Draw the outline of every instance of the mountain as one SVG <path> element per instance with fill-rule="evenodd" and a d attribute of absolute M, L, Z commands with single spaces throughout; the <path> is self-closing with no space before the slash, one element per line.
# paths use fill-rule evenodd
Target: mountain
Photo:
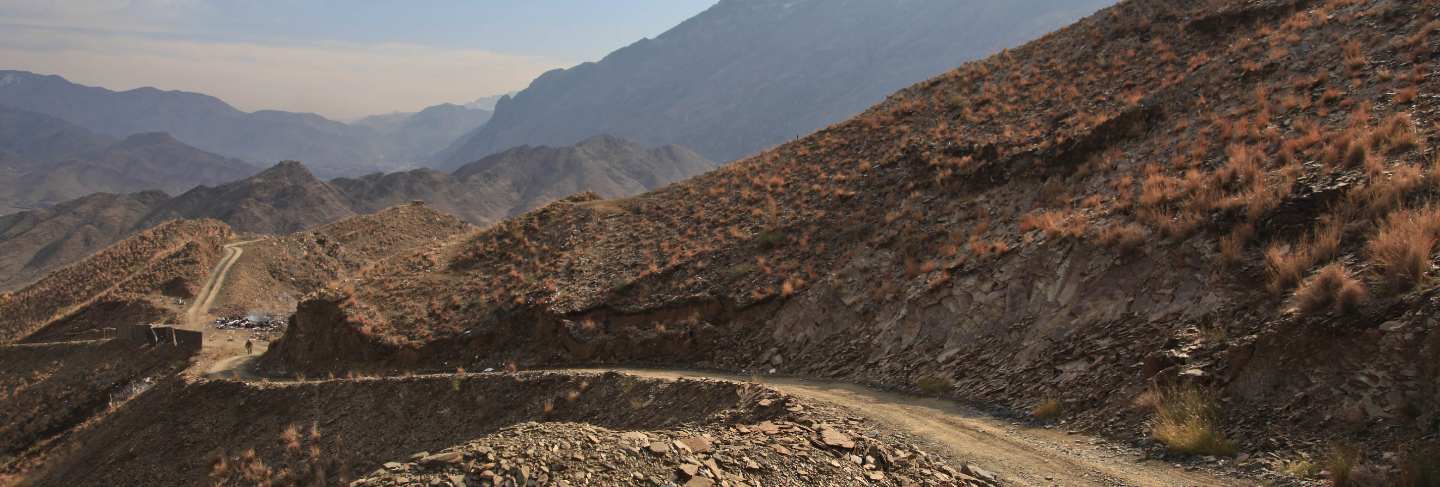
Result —
<path fill-rule="evenodd" d="M 488 157 L 462 167 L 450 175 L 431 170 L 373 175 L 357 179 L 335 179 L 330 183 L 347 196 L 361 212 L 369 212 L 415 200 L 420 200 L 477 224 L 487 225 L 575 193 L 590 192 L 608 198 L 633 195 L 699 174 L 713 168 L 714 164 L 690 150 L 676 146 L 648 148 L 634 142 L 610 136 L 597 136 L 568 147 L 521 147 Z"/>
<path fill-rule="evenodd" d="M 100 193 L 62 203 L 53 207 L 24 211 L 9 215 L 0 216 L 0 290 L 13 289 L 38 279 L 50 271 L 69 263 L 77 261 L 133 232 L 142 220 L 170 197 L 164 193 L 154 191 L 122 195 Z"/>
<path fill-rule="evenodd" d="M 427 169 L 321 181 L 299 162 L 286 161 L 246 179 L 215 186 L 198 186 L 174 198 L 157 191 L 128 194 L 97 194 L 52 206 L 0 217 L 0 290 L 13 289 L 135 233 L 173 219 L 215 219 L 244 234 L 287 234 L 417 201 L 475 224 L 488 225 L 573 193 L 589 191 L 608 197 L 625 196 L 657 188 L 710 169 L 714 165 L 688 150 L 677 147 L 648 148 L 612 137 L 597 137 L 576 146 L 560 148 L 521 148 L 485 159 L 452 175 Z"/>
<path fill-rule="evenodd" d="M 45 115 L 0 106 L 0 153 L 9 155 L 0 159 L 0 204 L 6 208 L 0 214 L 13 212 L 23 208 L 41 207 L 95 193 L 125 193 L 149 190 L 181 192 L 202 184 L 216 184 L 245 177 L 257 172 L 258 168 L 238 160 L 225 158 L 190 147 L 163 133 L 136 134 L 118 141 Z"/>
<path fill-rule="evenodd" d="M 0 104 L 59 118 L 103 135 L 122 138 L 141 133 L 166 132 L 187 144 L 205 151 L 254 162 L 285 160 L 306 160 L 325 177 L 360 174 L 406 166 L 413 160 L 414 144 L 437 144 L 428 153 L 443 148 L 453 137 L 426 133 L 427 128 L 436 125 L 433 121 L 422 123 L 395 139 L 402 144 L 391 148 L 386 139 L 369 127 L 348 125 L 316 115 L 269 110 L 243 112 L 215 97 L 197 93 L 161 90 L 149 87 L 117 92 L 103 88 L 78 85 L 58 76 L 37 74 L 23 71 L 0 71 Z M 460 132 L 459 128 L 443 127 L 452 132 Z"/>
<path fill-rule="evenodd" d="M 198 219 L 211 218 L 225 222 L 239 233 L 281 234 L 294 232 L 354 215 L 343 195 L 316 177 L 301 162 L 285 161 L 250 178 L 214 187 L 202 186 L 175 197 L 160 205 L 142 222 L 142 226 L 151 226 L 170 219 Z"/>
<path fill-rule="evenodd" d="M 356 121 L 354 125 L 369 127 L 381 137 L 392 161 L 423 162 L 437 151 L 447 146 L 463 135 L 483 125 L 493 115 L 490 110 L 450 104 L 431 106 L 417 113 L 397 113 L 373 116 Z"/>
<path fill-rule="evenodd" d="M 261 359 L 270 370 L 321 374 L 355 369 L 560 368 L 595 364 L 654 365 L 819 377 L 979 402 L 1014 415 L 1136 442 L 1169 459 L 1226 457 L 1254 469 L 1269 469 L 1252 458 L 1316 458 L 1339 453 L 1387 486 L 1430 471 L 1440 389 L 1440 280 L 1435 279 L 1440 165 L 1435 156 L 1436 77 L 1440 30 L 1435 2 L 1251 0 L 1196 2 L 1129 0 L 1036 41 L 905 88 L 855 118 L 685 182 L 619 201 L 565 200 L 445 244 L 446 251 L 389 258 L 301 303 L 286 335 Z"/>
<path fill-rule="evenodd" d="M 508 148 L 524 145 L 567 145 L 598 134 L 612 134 L 650 145 L 676 144 L 692 148 L 713 161 L 728 161 L 783 142 L 851 116 L 898 89 L 963 62 L 1026 41 L 1112 2 L 1107 0 L 725 0 L 653 39 L 644 39 L 592 63 L 545 73 L 519 94 L 500 100 L 491 121 L 441 153 L 440 168 L 454 168 Z"/>

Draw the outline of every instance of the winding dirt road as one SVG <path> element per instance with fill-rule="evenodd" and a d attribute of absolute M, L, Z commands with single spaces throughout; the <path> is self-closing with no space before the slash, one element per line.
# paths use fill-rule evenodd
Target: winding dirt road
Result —
<path fill-rule="evenodd" d="M 1250 485 L 1254 483 L 1236 479 L 1224 479 L 1181 469 L 1156 461 L 1140 461 L 1138 452 L 1084 435 L 1074 435 L 1038 428 L 1019 427 L 952 402 L 884 392 L 857 385 L 775 377 L 746 378 L 727 374 L 629 369 L 587 369 L 591 371 L 611 370 L 643 377 L 672 380 L 682 378 L 705 378 L 744 381 L 754 380 L 797 397 L 836 404 L 878 423 L 926 440 L 957 461 L 971 462 L 997 473 L 1010 485 L 1033 486 L 1077 486 L 1208 487 Z"/>
<path fill-rule="evenodd" d="M 740 381 L 754 380 L 797 397 L 838 405 L 880 424 L 922 439 L 954 461 L 973 463 L 998 474 L 1009 485 L 1032 486 L 1057 486 L 1214 487 L 1255 484 L 1241 479 L 1224 479 L 1151 460 L 1143 460 L 1138 451 L 1084 435 L 1071 435 L 1046 429 L 1017 426 L 953 402 L 888 393 L 857 385 L 775 377 L 744 377 L 721 373 L 631 369 L 580 369 L 576 372 L 616 371 L 643 377 L 662 379 L 701 378 Z M 219 334 L 207 333 L 204 356 L 195 368 L 207 377 L 260 380 L 252 369 L 256 355 L 245 354 L 239 342 L 232 338 L 221 341 Z M 212 305 L 223 289 L 227 274 L 243 254 L 243 246 L 257 240 L 226 244 L 224 257 L 217 265 L 187 313 L 187 326 L 202 327 Z"/>

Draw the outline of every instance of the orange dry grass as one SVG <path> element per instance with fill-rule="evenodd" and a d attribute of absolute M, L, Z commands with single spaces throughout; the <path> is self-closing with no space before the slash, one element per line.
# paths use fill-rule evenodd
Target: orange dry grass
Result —
<path fill-rule="evenodd" d="M 1397 211 L 1391 214 L 1379 231 L 1368 243 L 1366 249 L 1371 260 L 1375 263 L 1381 278 L 1393 289 L 1399 291 L 1409 290 L 1424 279 L 1432 266 L 1431 256 L 1440 233 L 1440 207 L 1430 206 L 1421 209 Z"/>

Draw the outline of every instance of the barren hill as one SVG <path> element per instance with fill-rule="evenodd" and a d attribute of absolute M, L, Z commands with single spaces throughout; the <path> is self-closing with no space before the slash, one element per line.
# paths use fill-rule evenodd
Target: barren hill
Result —
<path fill-rule="evenodd" d="M 283 234 L 338 220 L 354 214 L 342 194 L 316 177 L 299 162 L 285 161 L 252 177 L 215 187 L 199 187 L 167 201 L 148 216 L 142 225 L 150 225 L 170 219 L 213 218 L 227 222 L 237 231 L 250 233 Z"/>
<path fill-rule="evenodd" d="M 906 88 L 856 118 L 697 178 L 631 199 L 602 202 L 573 197 L 452 242 L 451 252 L 419 252 L 375 264 L 353 280 L 302 303 L 288 334 L 265 356 L 269 368 L 313 373 L 388 367 L 422 369 L 599 363 L 670 364 L 820 375 L 958 397 L 1068 421 L 1069 426 L 1162 443 L 1175 454 L 1246 452 L 1251 465 L 1262 452 L 1323 451 L 1333 441 L 1367 446 L 1355 460 L 1380 477 L 1414 467 L 1440 415 L 1432 267 L 1440 213 L 1430 202 L 1440 181 L 1433 144 L 1440 3 L 1379 0 L 1221 0 L 1202 2 L 1130 0 L 1028 44 Z"/>
<path fill-rule="evenodd" d="M 170 221 L 117 243 L 81 261 L 52 273 L 35 283 L 15 292 L 0 294 L 0 343 L 12 343 L 27 338 L 40 338 L 43 342 L 77 338 L 71 333 L 88 333 L 106 327 L 140 323 L 173 321 L 181 306 L 177 301 L 191 298 L 221 254 L 221 247 L 233 234 L 223 223 L 210 220 Z"/>
<path fill-rule="evenodd" d="M 31 210 L 0 217 L 0 290 L 15 288 L 39 278 L 55 268 L 82 258 L 134 231 L 139 222 L 170 196 L 158 191 L 123 195 L 100 193 L 63 203 L 51 208 Z"/>
<path fill-rule="evenodd" d="M 371 263 L 393 255 L 405 254 L 420 248 L 431 248 L 453 236 L 472 231 L 473 227 L 453 216 L 435 210 L 426 205 L 407 204 L 364 215 L 358 215 L 302 232 L 268 238 L 245 246 L 246 251 L 231 270 L 225 291 L 214 305 L 231 314 L 263 313 L 288 317 L 300 298 L 332 281 L 343 278 L 366 267 Z"/>

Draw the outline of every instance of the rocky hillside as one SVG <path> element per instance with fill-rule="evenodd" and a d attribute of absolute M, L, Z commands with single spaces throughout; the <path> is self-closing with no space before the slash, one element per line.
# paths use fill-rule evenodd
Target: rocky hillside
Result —
<path fill-rule="evenodd" d="M 1440 336 L 1434 320 L 1437 174 L 1434 125 L 1440 3 L 1379 0 L 1129 0 L 1017 49 L 969 64 L 898 92 L 854 119 L 694 179 L 631 199 L 609 202 L 572 198 L 452 242 L 453 252 L 412 254 L 380 262 L 347 283 L 302 303 L 288 333 L 264 358 L 271 369 L 321 373 L 358 367 L 441 368 L 617 363 L 678 365 L 830 376 L 977 401 L 1160 447 L 1162 455 L 1244 455 L 1233 460 L 1251 469 L 1342 452 L 1366 476 L 1401 479 L 1430 467 L 1424 454 L 1440 420 Z"/>
<path fill-rule="evenodd" d="M 158 191 L 122 195 L 101 193 L 63 203 L 51 208 L 26 211 L 0 217 L 0 291 L 18 288 L 43 276 L 51 270 L 83 258 L 133 232 L 142 219 L 170 197 Z"/>
<path fill-rule="evenodd" d="M 0 290 L 13 289 L 142 230 L 172 219 L 217 219 L 239 232 L 253 234 L 287 234 L 417 201 L 479 225 L 487 225 L 575 192 L 592 191 L 611 198 L 635 194 L 709 170 L 713 164 L 686 149 L 675 147 L 648 148 L 612 137 L 598 137 L 577 146 L 561 148 L 522 148 L 489 158 L 452 175 L 429 170 L 373 175 L 362 178 L 321 181 L 299 162 L 284 162 L 249 178 L 213 187 L 201 186 L 172 198 L 156 191 L 123 195 L 98 194 L 40 209 L 0 217 L 0 264 Z"/>
<path fill-rule="evenodd" d="M 368 214 L 351 217 L 302 232 L 269 238 L 246 245 L 245 252 L 230 271 L 225 292 L 214 304 L 231 314 L 243 315 L 257 312 L 278 316 L 288 316 L 302 296 L 363 269 L 372 262 L 424 248 L 430 249 L 454 236 L 476 230 L 472 226 L 451 215 L 439 212 L 426 205 L 407 204 Z"/>
<path fill-rule="evenodd" d="M 95 193 L 125 193 L 156 190 L 178 193 L 203 184 L 218 184 L 246 177 L 259 169 L 239 160 L 225 158 L 190 147 L 163 133 L 137 134 L 118 141 L 42 114 L 0 107 L 0 152 L 9 155 L 0 157 L 0 214 L 31 208 L 44 207 Z"/>
<path fill-rule="evenodd" d="M 795 138 L 858 113 L 898 89 L 970 60 L 1029 40 L 1109 4 L 1112 0 L 759 0 L 726 0 L 653 39 L 644 39 L 592 63 L 545 73 L 519 94 L 498 103 L 494 119 L 443 153 L 442 168 L 452 169 L 497 152 L 524 145 L 566 146 L 599 134 L 611 134 L 649 145 L 682 144 L 715 161 L 729 161 Z"/>
<path fill-rule="evenodd" d="M 80 452 L 60 459 L 31 481 L 38 486 L 142 485 L 441 485 L 770 485 L 985 486 L 995 485 L 936 461 L 934 456 L 890 431 L 849 420 L 844 411 L 796 400 L 766 388 L 731 382 L 686 380 L 669 382 L 612 374 L 461 374 L 453 376 L 305 381 L 281 384 L 167 381 L 73 440 Z M 155 411 L 183 411 L 161 428 L 147 427 Z M 173 441 L 176 436 L 193 439 L 184 445 Z M 853 462 L 860 453 L 874 459 Z"/>
<path fill-rule="evenodd" d="M 233 236 L 231 230 L 222 223 L 211 220 L 169 222 L 112 245 L 85 259 L 50 274 L 37 282 L 17 291 L 0 294 L 0 343 L 13 343 L 37 334 L 47 339 L 41 341 L 94 337 L 81 334 L 123 324 L 170 321 L 179 314 L 181 301 L 191 298 L 220 257 L 222 245 Z"/>
<path fill-rule="evenodd" d="M 284 234 L 339 220 L 354 214 L 344 196 L 329 185 L 317 178 L 300 162 L 284 161 L 250 178 L 214 187 L 203 186 L 184 193 L 162 204 L 143 221 L 142 225 L 152 225 L 171 219 L 189 219 L 212 218 L 226 222 L 239 232 L 273 234 Z"/>
<path fill-rule="evenodd" d="M 567 147 L 520 147 L 467 164 L 448 175 L 430 170 L 373 175 L 358 179 L 335 179 L 330 183 L 347 196 L 361 213 L 418 200 L 425 201 L 439 209 L 480 225 L 487 225 L 575 193 L 590 192 L 609 198 L 634 195 L 708 171 L 715 166 L 712 162 L 685 148 L 676 146 L 649 148 L 634 142 L 610 136 L 597 136 Z"/>

